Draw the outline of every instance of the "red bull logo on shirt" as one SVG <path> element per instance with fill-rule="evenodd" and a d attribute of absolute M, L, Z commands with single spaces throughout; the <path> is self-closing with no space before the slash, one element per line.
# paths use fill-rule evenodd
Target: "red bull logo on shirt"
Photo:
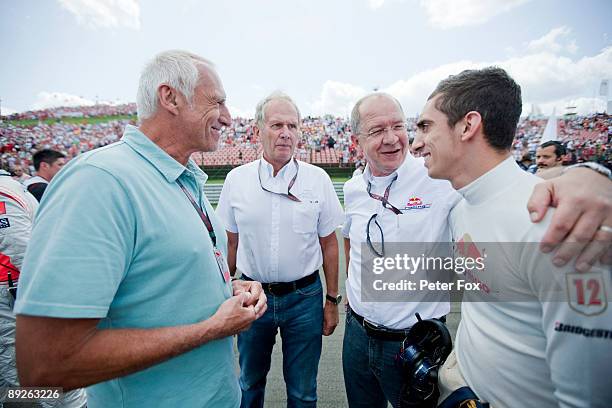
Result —
<path fill-rule="evenodd" d="M 466 233 L 457 241 L 455 249 L 458 255 L 475 259 L 484 257 L 484 251 L 481 251 L 473 241 L 469 233 Z M 491 290 L 487 283 L 482 281 L 478 274 L 478 270 L 469 270 L 465 272 L 465 276 L 471 281 L 479 284 L 482 289 L 482 291 L 488 294 Z"/>
<path fill-rule="evenodd" d="M 416 196 L 413 196 L 408 199 L 408 201 L 403 209 L 406 210 L 414 210 L 425 209 L 430 208 L 432 203 L 424 203 L 422 199 Z"/>

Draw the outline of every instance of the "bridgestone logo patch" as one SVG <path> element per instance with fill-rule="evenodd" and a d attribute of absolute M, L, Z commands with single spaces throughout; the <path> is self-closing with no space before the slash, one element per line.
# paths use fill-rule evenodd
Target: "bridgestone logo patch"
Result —
<path fill-rule="evenodd" d="M 579 326 L 575 326 L 561 323 L 556 321 L 554 330 L 558 332 L 562 332 L 580 335 L 591 338 L 601 338 L 605 339 L 612 340 L 612 330 L 603 329 L 597 328 L 584 328 Z"/>

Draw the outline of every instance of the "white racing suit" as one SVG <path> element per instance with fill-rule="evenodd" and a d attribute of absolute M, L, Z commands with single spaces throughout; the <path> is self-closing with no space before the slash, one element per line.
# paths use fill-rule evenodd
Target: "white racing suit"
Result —
<path fill-rule="evenodd" d="M 16 286 L 19 278 L 19 272 L 30 236 L 35 213 L 38 207 L 38 202 L 20 183 L 14 180 L 4 171 L 0 171 L 0 407 L 2 407 L 9 387 L 19 387 L 15 358 L 15 316 L 13 312 L 15 292 L 11 293 L 9 289 L 10 281 Z M 80 408 L 86 406 L 86 396 L 83 388 L 65 393 L 59 400 L 41 402 L 37 405 L 46 408 Z"/>

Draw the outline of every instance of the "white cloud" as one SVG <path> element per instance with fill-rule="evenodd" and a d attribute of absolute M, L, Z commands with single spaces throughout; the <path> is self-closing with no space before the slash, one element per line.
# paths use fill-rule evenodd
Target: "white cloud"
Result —
<path fill-rule="evenodd" d="M 577 51 L 578 47 L 575 40 L 568 38 L 572 30 L 566 26 L 562 26 L 553 29 L 542 37 L 532 41 L 527 44 L 527 50 L 531 52 L 549 52 L 558 53 L 563 51 L 567 51 L 573 54 Z"/>
<path fill-rule="evenodd" d="M 355 85 L 328 80 L 324 83 L 323 88 L 319 97 L 310 107 L 312 113 L 316 115 L 329 114 L 340 116 L 349 116 L 353 105 L 359 98 L 367 93 L 365 89 Z"/>
<path fill-rule="evenodd" d="M 601 110 L 602 106 L 591 97 L 598 91 L 601 79 L 609 77 L 612 70 L 612 47 L 608 47 L 595 55 L 574 59 L 549 52 L 531 53 L 498 61 L 459 61 L 423 71 L 404 79 L 393 82 L 382 89 L 398 98 L 402 104 L 406 115 L 411 117 L 419 113 L 426 100 L 440 80 L 466 69 L 482 68 L 493 65 L 503 67 L 521 85 L 524 104 L 524 112 L 528 113 L 532 103 L 542 106 L 544 114 L 550 113 L 554 104 L 559 112 L 564 112 L 569 103 L 578 106 L 580 113 Z M 324 85 L 318 100 L 311 105 L 313 114 L 330 113 L 347 117 L 355 101 L 367 92 L 358 85 L 328 81 Z"/>
<path fill-rule="evenodd" d="M 238 117 L 245 118 L 249 119 L 254 117 L 254 109 L 244 109 L 238 108 L 234 106 L 228 105 L 228 110 L 229 110 L 232 117 L 233 118 Z"/>
<path fill-rule="evenodd" d="M 450 75 L 456 74 L 465 69 L 477 68 L 479 64 L 469 61 L 461 61 L 443 65 L 436 68 L 420 72 L 405 80 L 400 80 L 393 83 L 383 90 L 393 95 L 399 99 L 407 116 L 413 116 L 420 111 L 426 100 L 439 82 Z"/>
<path fill-rule="evenodd" d="M 77 20 L 80 24 L 94 28 L 100 27 L 103 28 L 122 27 L 121 26 L 137 30 L 140 29 L 140 6 L 138 0 L 59 0 L 60 5 L 76 16 Z"/>
<path fill-rule="evenodd" d="M 371 9 L 377 9 L 383 6 L 385 0 L 368 0 L 368 3 Z"/>
<path fill-rule="evenodd" d="M 531 0 L 420 0 L 421 7 L 425 9 L 430 25 L 436 28 L 443 29 L 447 29 L 480 24 L 484 23 L 495 16 L 509 11 Z"/>
<path fill-rule="evenodd" d="M 505 13 L 532 0 L 420 0 L 419 5 L 425 12 L 428 18 L 428 22 L 433 28 L 442 29 L 448 29 L 481 24 L 486 22 L 497 15 Z M 368 4 L 371 9 L 375 10 L 380 8 L 385 4 L 385 0 L 368 0 Z M 406 0 L 394 0 L 403 2 Z"/>
<path fill-rule="evenodd" d="M 537 105 L 540 108 L 543 115 L 550 115 L 554 107 L 557 113 L 557 117 L 559 117 L 565 112 L 568 107 L 574 107 L 572 110 L 580 115 L 585 115 L 594 112 L 602 112 L 606 110 L 606 101 L 600 98 L 584 97 L 577 98 L 565 98 L 543 104 Z"/>
<path fill-rule="evenodd" d="M 513 58 L 499 63 L 502 67 L 506 68 L 523 88 L 523 99 L 539 103 L 547 102 L 559 99 L 592 95 L 599 85 L 601 79 L 607 77 L 612 70 L 612 46 L 593 56 L 587 56 L 576 60 L 546 52 Z"/>
<path fill-rule="evenodd" d="M 79 96 L 58 92 L 43 92 L 38 93 L 36 101 L 32 105 L 32 110 L 44 109 L 56 107 L 85 106 L 92 105 L 95 103 Z"/>
<path fill-rule="evenodd" d="M 1 112 L 0 112 L 2 116 L 6 116 L 20 112 L 17 110 L 9 107 L 3 106 L 1 108 Z"/>

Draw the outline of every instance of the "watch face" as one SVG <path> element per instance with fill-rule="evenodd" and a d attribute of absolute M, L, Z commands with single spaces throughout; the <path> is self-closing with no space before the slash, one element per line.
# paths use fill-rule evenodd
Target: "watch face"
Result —
<path fill-rule="evenodd" d="M 335 299 L 334 297 L 330 295 L 326 295 L 326 299 L 330 301 L 330 302 L 335 304 L 338 305 L 341 303 L 342 299 L 342 295 L 338 295 Z"/>

